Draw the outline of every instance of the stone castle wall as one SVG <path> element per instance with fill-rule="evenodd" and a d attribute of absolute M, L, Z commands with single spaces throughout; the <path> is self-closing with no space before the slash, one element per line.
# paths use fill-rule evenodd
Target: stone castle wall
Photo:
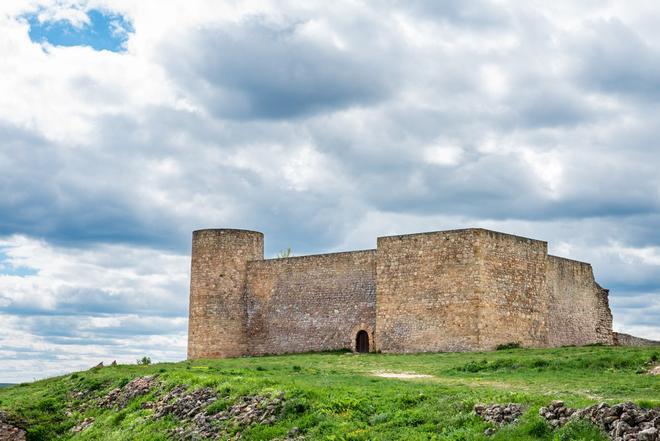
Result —
<path fill-rule="evenodd" d="M 335 350 L 354 347 L 355 336 L 360 329 L 368 330 L 372 341 L 375 324 L 375 250 L 370 250 L 257 261 L 249 262 L 246 287 L 247 331 L 247 354 L 255 355 L 297 352 Z"/>
<path fill-rule="evenodd" d="M 548 321 L 549 326 L 548 333 L 550 346 L 579 345 L 594 343 L 614 344 L 614 337 L 612 331 L 612 318 L 608 303 L 608 293 L 595 282 L 591 265 L 586 263 L 549 255 L 547 259 L 548 275 L 548 284 L 550 296 L 549 302 Z"/>
<path fill-rule="evenodd" d="M 479 340 L 477 348 L 481 350 L 491 350 L 502 344 L 516 342 L 527 347 L 542 347 L 547 345 L 547 326 L 548 292 L 546 282 L 546 268 L 547 246 L 546 242 L 485 230 L 475 230 L 474 234 L 479 254 L 480 292 Z"/>
<path fill-rule="evenodd" d="M 595 343 L 613 344 L 612 318 L 608 303 L 608 293 L 595 282 L 590 265 L 548 255 L 546 242 L 480 229 L 467 229 L 378 238 L 375 250 L 263 260 L 263 237 L 260 233 L 235 230 L 204 230 L 194 233 L 193 242 L 188 357 L 194 358 L 273 354 L 355 348 L 356 333 L 361 330 L 368 331 L 370 350 L 399 353 L 408 352 L 491 350 L 501 344 L 517 342 L 528 348 Z"/>
<path fill-rule="evenodd" d="M 263 234 L 254 231 L 219 229 L 194 231 L 193 236 L 189 314 L 188 359 L 230 357 L 243 355 L 246 349 L 245 342 L 245 319 L 244 290 L 247 273 L 247 260 L 263 259 Z"/>
<path fill-rule="evenodd" d="M 377 238 L 377 284 L 376 349 L 387 352 L 460 351 L 478 347 L 478 319 L 480 300 L 475 288 L 479 283 L 479 266 L 476 246 L 471 230 L 454 232 L 406 235 Z"/>

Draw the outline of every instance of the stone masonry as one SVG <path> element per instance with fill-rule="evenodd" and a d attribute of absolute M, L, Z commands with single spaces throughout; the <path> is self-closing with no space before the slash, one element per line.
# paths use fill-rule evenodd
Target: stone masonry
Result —
<path fill-rule="evenodd" d="M 616 344 L 606 290 L 596 284 L 590 264 L 548 255 L 546 242 L 476 228 L 377 238 L 377 249 L 274 259 L 263 259 L 263 235 L 259 232 L 226 229 L 200 230 L 193 233 L 188 358 L 195 359 L 358 348 L 358 339 L 368 339 L 368 350 L 396 353 L 491 350 L 502 344 L 517 342 L 525 347 L 553 347 L 596 343 Z"/>

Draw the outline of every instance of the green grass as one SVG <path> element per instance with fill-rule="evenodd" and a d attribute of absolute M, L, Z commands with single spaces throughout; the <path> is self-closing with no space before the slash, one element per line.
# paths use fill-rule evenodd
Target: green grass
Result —
<path fill-rule="evenodd" d="M 294 425 L 310 440 L 605 440 L 605 436 L 590 424 L 575 422 L 553 432 L 538 415 L 538 408 L 560 398 L 573 407 L 583 407 L 601 401 L 615 403 L 629 400 L 647 407 L 660 407 L 660 379 L 643 373 L 660 352 L 657 348 L 595 347 L 536 350 L 512 349 L 486 353 L 449 353 L 406 355 L 322 353 L 158 364 L 147 366 L 128 366 L 108 367 L 11 387 L 0 390 L 0 409 L 25 419 L 30 425 L 30 439 L 117 440 L 167 440 L 167 431 L 177 425 L 175 418 L 153 419 L 151 410 L 139 406 L 151 396 L 136 398 L 121 412 L 81 406 L 138 376 L 154 374 L 169 388 L 177 384 L 186 384 L 192 388 L 211 387 L 218 391 L 220 398 L 210 410 L 221 411 L 243 396 L 284 392 L 286 399 L 284 417 L 272 426 L 252 426 L 242 431 L 243 439 L 260 440 L 284 437 Z M 489 425 L 471 412 L 476 402 L 493 403 L 518 402 L 529 406 L 518 424 L 502 428 L 489 438 L 482 434 Z M 376 371 L 427 373 L 431 378 L 404 380 L 372 376 Z M 96 418 L 93 426 L 79 434 L 72 434 L 69 429 L 86 417 Z"/>

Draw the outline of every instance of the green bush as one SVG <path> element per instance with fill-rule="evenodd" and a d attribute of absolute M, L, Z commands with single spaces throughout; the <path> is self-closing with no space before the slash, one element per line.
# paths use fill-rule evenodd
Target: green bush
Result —
<path fill-rule="evenodd" d="M 555 433 L 553 437 L 553 441 L 607 441 L 608 438 L 604 432 L 590 422 L 585 420 L 580 420 L 576 421 L 571 421 Z"/>
<path fill-rule="evenodd" d="M 496 347 L 496 350 L 502 350 L 517 349 L 521 348 L 521 344 L 518 342 L 508 342 L 510 343 L 501 344 Z"/>

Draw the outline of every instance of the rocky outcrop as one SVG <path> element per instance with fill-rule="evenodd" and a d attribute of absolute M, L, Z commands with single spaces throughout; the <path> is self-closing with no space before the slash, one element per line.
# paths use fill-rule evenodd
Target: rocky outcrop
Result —
<path fill-rule="evenodd" d="M 26 431 L 22 428 L 15 426 L 16 422 L 5 413 L 0 411 L 0 441 L 26 441 Z"/>

